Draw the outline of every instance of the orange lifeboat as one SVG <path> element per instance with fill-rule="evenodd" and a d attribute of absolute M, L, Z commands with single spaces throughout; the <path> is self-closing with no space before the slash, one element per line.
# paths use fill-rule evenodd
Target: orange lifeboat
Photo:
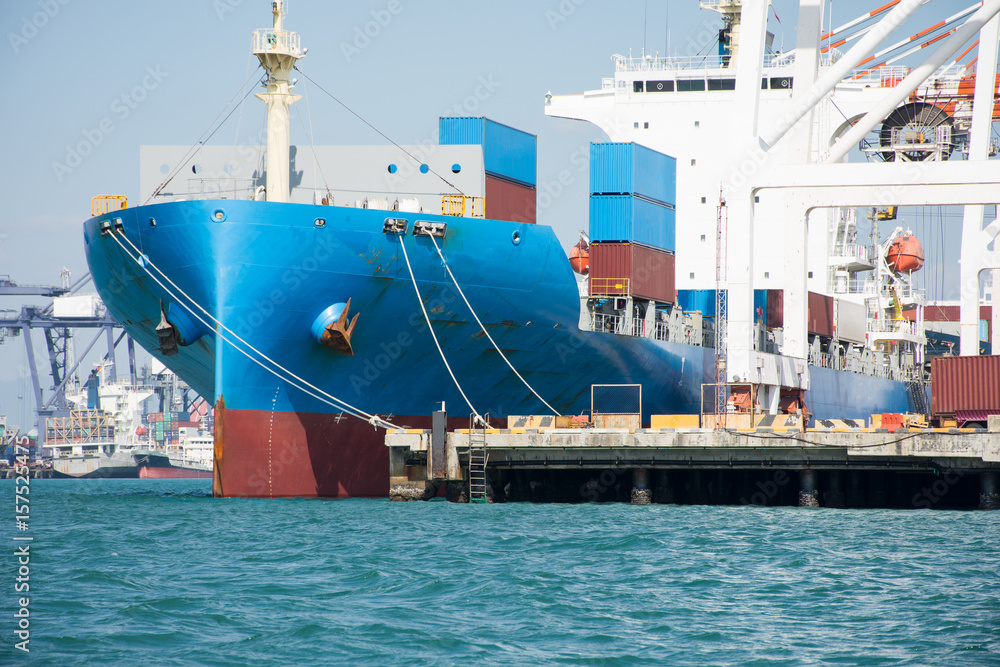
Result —
<path fill-rule="evenodd" d="M 919 270 L 924 265 L 924 256 L 921 243 L 914 235 L 904 235 L 895 239 L 890 246 L 886 255 L 887 262 L 894 271 L 901 273 L 908 273 Z"/>
<path fill-rule="evenodd" d="M 569 261 L 573 270 L 578 273 L 583 275 L 587 275 L 589 271 L 589 246 L 582 238 L 576 245 L 571 248 L 569 255 Z"/>

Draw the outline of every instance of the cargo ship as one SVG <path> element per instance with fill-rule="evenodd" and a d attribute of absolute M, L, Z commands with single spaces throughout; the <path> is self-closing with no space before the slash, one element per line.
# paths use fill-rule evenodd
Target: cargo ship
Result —
<path fill-rule="evenodd" d="M 143 414 L 143 404 L 156 394 L 152 385 L 133 384 L 126 380 L 108 381 L 110 363 L 105 362 L 91 375 L 82 394 L 66 396 L 72 405 L 67 416 L 48 418 L 46 422 L 46 449 L 51 459 L 54 478 L 210 478 L 212 474 L 211 459 L 206 456 L 204 444 L 195 437 L 163 437 L 163 432 L 148 428 L 147 424 L 163 423 L 163 413 Z M 152 417 L 153 423 L 145 421 Z"/>
<path fill-rule="evenodd" d="M 441 145 L 418 158 L 404 147 L 374 147 L 368 160 L 347 165 L 355 176 L 374 169 L 365 199 L 319 192 L 310 203 L 293 202 L 295 148 L 289 145 L 288 107 L 297 100 L 290 75 L 305 54 L 297 34 L 284 28 L 284 2 L 273 2 L 273 27 L 254 32 L 253 51 L 267 71 L 267 91 L 258 96 L 268 105 L 267 162 L 246 182 L 172 196 L 157 188 L 154 203 L 130 208 L 120 196 L 99 196 L 83 231 L 86 255 L 97 287 L 109 310 L 134 339 L 215 405 L 214 494 L 221 496 L 385 497 L 390 483 L 383 427 L 429 428 L 431 412 L 447 404 L 452 428 L 513 415 L 589 412 L 595 384 L 641 386 L 641 420 L 647 424 L 651 414 L 705 413 L 704 387 L 717 381 L 716 334 L 709 305 L 719 303 L 717 283 L 673 281 L 693 264 L 714 266 L 717 257 L 690 253 L 706 239 L 688 239 L 675 229 L 675 218 L 709 201 L 678 163 L 676 183 L 669 175 L 670 152 L 686 156 L 689 148 L 639 140 L 645 120 L 609 136 L 615 140 L 592 165 L 592 214 L 587 279 L 576 274 L 552 228 L 535 224 L 534 137 L 483 118 L 441 118 Z M 927 400 L 922 381 L 921 298 L 903 276 L 892 271 L 840 304 L 817 285 L 808 360 L 781 356 L 781 325 L 758 318 L 758 338 L 778 374 L 724 396 L 729 409 L 798 411 L 810 418 L 864 417 L 875 412 L 906 412 Z M 830 223 L 839 234 L 829 254 L 844 254 L 830 276 L 849 284 L 877 259 L 859 251 L 849 215 Z M 624 160 L 619 185 L 595 187 L 595 165 Z M 547 97 L 546 114 L 571 117 L 570 104 Z M 860 320 L 843 317 L 844 338 L 837 337 L 837 314 L 860 309 Z M 917 309 L 916 324 L 893 316 L 904 306 Z M 617 75 L 605 88 L 614 99 L 626 81 Z M 656 174 L 627 166 L 645 159 L 656 165 Z M 638 69 L 627 65 L 622 71 L 638 91 Z M 780 312 L 778 291 L 759 310 Z M 399 175 L 420 187 L 392 190 Z M 783 61 L 774 64 L 775 93 L 779 92 Z M 616 273 L 595 277 L 597 267 L 616 265 Z M 715 143 L 699 144 L 698 155 L 717 152 Z M 714 231 L 718 201 L 707 205 Z M 686 229 L 716 237 L 686 220 Z M 830 256 L 817 262 L 826 277 Z"/>

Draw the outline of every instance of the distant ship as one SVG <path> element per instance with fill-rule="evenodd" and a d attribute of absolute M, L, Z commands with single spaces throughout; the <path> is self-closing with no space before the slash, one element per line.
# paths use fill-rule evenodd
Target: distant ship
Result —
<path fill-rule="evenodd" d="M 173 439 L 169 446 L 157 443 L 143 424 L 142 404 L 154 395 L 153 387 L 132 384 L 125 380 L 107 382 L 107 364 L 90 378 L 85 394 L 68 397 L 76 405 L 65 417 L 49 417 L 46 423 L 46 447 L 50 453 L 54 478 L 210 478 L 212 474 L 211 459 L 205 454 L 204 439 L 189 444 L 187 440 Z"/>
<path fill-rule="evenodd" d="M 636 238 L 592 238 L 589 252 L 574 255 L 577 270 L 589 267 L 589 282 L 578 280 L 552 228 L 535 224 L 534 137 L 484 119 L 442 119 L 443 144 L 417 162 L 441 208 L 372 189 L 370 199 L 334 206 L 331 195 L 314 204 L 290 202 L 288 107 L 296 100 L 289 74 L 304 54 L 297 34 L 283 29 L 284 2 L 273 2 L 273 28 L 255 32 L 253 50 L 267 71 L 268 134 L 265 186 L 255 183 L 236 198 L 190 198 L 132 207 L 110 197 L 95 198 L 94 216 L 83 225 L 86 256 L 102 299 L 128 333 L 201 395 L 215 401 L 214 493 L 221 496 L 387 496 L 390 460 L 381 429 L 389 426 L 429 428 L 431 412 L 445 402 L 452 414 L 449 427 L 468 427 L 470 412 L 501 419 L 509 415 L 587 412 L 595 385 L 640 385 L 642 422 L 656 414 L 705 412 L 704 386 L 716 382 L 711 322 L 714 313 L 714 278 L 673 289 L 673 262 L 688 262 L 687 249 L 714 237 L 717 201 L 688 201 L 705 187 L 692 188 L 687 167 L 678 167 L 675 203 L 677 217 L 697 208 L 710 223 L 689 226 L 674 248 L 649 248 Z M 919 321 L 902 323 L 895 310 L 922 307 L 920 295 L 897 273 L 859 290 L 856 273 L 874 270 L 881 260 L 855 241 L 853 219 L 846 213 L 830 223 L 837 234 L 828 254 L 842 257 L 832 268 L 827 254 L 818 259 L 824 281 L 844 280 L 841 309 L 828 289 L 818 289 L 809 362 L 780 356 L 780 322 L 763 320 L 768 308 L 763 294 L 757 336 L 778 376 L 806 376 L 808 386 L 773 383 L 754 396 L 727 396 L 727 401 L 766 411 L 791 410 L 817 418 L 865 417 L 871 413 L 908 411 L 926 399 L 921 377 L 923 341 Z M 656 294 L 636 290 L 639 279 L 623 273 L 595 288 L 600 242 L 655 251 L 671 270 Z M 655 77 L 663 85 L 698 79 L 722 102 L 732 99 L 727 57 L 723 56 L 694 71 L 667 73 L 668 63 L 658 63 Z M 621 59 L 600 106 L 617 109 L 620 89 L 631 95 L 655 75 L 638 74 L 640 63 Z M 575 101 L 547 100 L 547 114 L 576 117 L 594 96 L 589 93 Z M 725 128 L 709 128 L 699 150 L 716 155 L 725 147 Z M 440 185 L 472 173 L 486 199 Z M 768 64 L 772 87 L 790 86 L 787 57 Z M 397 168 L 395 161 L 368 175 L 370 183 L 389 183 Z M 631 197 L 636 211 L 646 202 L 641 191 L 604 191 L 594 195 Z M 639 120 L 613 140 L 644 143 Z M 456 150 L 475 147 L 472 165 L 455 162 Z M 652 130 L 673 121 L 649 107 Z M 771 294 L 770 310 L 780 314 L 780 294 Z M 371 164 L 360 162 L 354 168 L 362 178 Z M 774 96 L 774 113 L 789 98 Z M 651 147 L 672 153 L 667 140 Z M 714 267 L 715 255 L 697 262 Z M 401 165 L 414 157 L 397 153 Z M 660 179 L 665 193 L 675 185 Z"/>

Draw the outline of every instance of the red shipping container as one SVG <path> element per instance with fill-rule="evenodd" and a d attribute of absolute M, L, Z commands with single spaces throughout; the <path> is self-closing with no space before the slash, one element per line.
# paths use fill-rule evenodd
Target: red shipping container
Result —
<path fill-rule="evenodd" d="M 535 188 L 520 184 L 490 175 L 485 176 L 485 217 L 491 219 L 535 224 L 537 219 L 537 201 Z"/>
<path fill-rule="evenodd" d="M 810 291 L 808 295 L 808 332 L 832 338 L 834 327 L 834 298 Z M 767 292 L 767 309 L 766 320 L 768 328 L 783 328 L 783 290 L 770 288 Z"/>
<path fill-rule="evenodd" d="M 675 277 L 675 257 L 672 253 L 635 244 L 623 243 L 592 243 L 590 247 L 590 295 L 619 295 L 673 304 L 676 300 Z"/>
<path fill-rule="evenodd" d="M 931 381 L 932 413 L 936 415 L 946 415 L 953 414 L 957 411 L 977 411 L 1000 412 L 1000 354 L 990 356 L 934 357 L 931 361 Z"/>
<path fill-rule="evenodd" d="M 808 292 L 808 332 L 831 338 L 833 337 L 834 329 L 834 301 L 833 297 L 812 292 Z"/>
<path fill-rule="evenodd" d="M 766 319 L 767 327 L 772 329 L 777 328 L 783 328 L 783 290 L 777 289 L 769 289 L 767 292 L 766 307 L 767 305 Z"/>

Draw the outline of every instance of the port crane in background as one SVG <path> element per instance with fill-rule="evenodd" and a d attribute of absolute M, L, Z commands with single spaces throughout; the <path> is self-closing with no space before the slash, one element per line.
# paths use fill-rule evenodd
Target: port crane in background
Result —
<path fill-rule="evenodd" d="M 31 380 L 40 442 L 44 439 L 46 418 L 68 412 L 67 391 L 81 388 L 76 370 L 102 337 L 106 339 L 107 351 L 103 359 L 112 364 L 111 376 L 114 380 L 114 350 L 125 336 L 124 330 L 115 338 L 119 325 L 107 311 L 96 295 L 76 295 L 91 280 L 89 273 L 72 284 L 69 271 L 63 269 L 61 285 L 21 285 L 6 275 L 0 277 L 0 297 L 33 296 L 53 299 L 47 306 L 22 305 L 20 310 L 0 310 L 0 345 L 9 338 L 23 337 Z M 32 332 L 37 329 L 42 329 L 48 353 L 52 384 L 50 388 L 43 388 L 36 360 Z M 81 355 L 76 355 L 74 331 L 79 329 L 96 329 L 96 333 Z M 131 376 L 135 379 L 135 350 L 131 338 L 127 342 Z"/>
<path fill-rule="evenodd" d="M 112 317 L 96 294 L 79 294 L 92 279 L 89 273 L 72 284 L 69 270 L 63 269 L 61 285 L 21 285 L 8 275 L 0 275 L 0 297 L 40 297 L 53 299 L 47 306 L 22 305 L 19 310 L 0 309 L 0 344 L 20 336 L 24 341 L 31 380 L 40 445 L 44 443 L 46 420 L 50 417 L 67 416 L 71 407 L 66 395 L 81 391 L 78 369 L 103 336 L 107 350 L 100 362 L 107 365 L 107 378 L 111 383 L 118 380 L 114 353 L 124 339 L 127 348 L 130 383 L 152 385 L 159 397 L 161 411 L 200 409 L 205 401 L 171 373 L 156 380 L 145 368 L 141 379 L 137 368 L 134 342 Z M 42 329 L 48 353 L 52 386 L 43 387 L 35 355 L 35 345 L 32 332 Z M 74 332 L 80 329 L 97 330 L 81 355 L 76 353 Z"/>

